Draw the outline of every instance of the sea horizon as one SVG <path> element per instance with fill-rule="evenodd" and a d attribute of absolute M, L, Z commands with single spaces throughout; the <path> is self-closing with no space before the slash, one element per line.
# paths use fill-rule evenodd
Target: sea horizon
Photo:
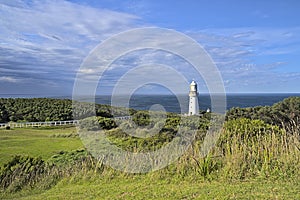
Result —
<path fill-rule="evenodd" d="M 132 108 L 138 110 L 149 110 L 153 104 L 157 104 L 162 105 L 166 111 L 170 112 L 179 113 L 186 113 L 188 110 L 188 94 L 171 95 L 173 94 L 136 94 L 129 96 L 129 103 L 128 100 L 128 95 L 123 94 L 119 95 L 114 95 L 114 100 L 112 104 L 111 99 L 111 95 L 107 94 L 102 95 L 97 95 L 93 97 L 83 95 L 76 98 L 78 100 L 90 102 L 94 101 L 99 104 L 110 105 L 128 105 L 124 107 Z M 281 101 L 286 98 L 294 96 L 300 96 L 300 93 L 226 93 L 226 111 L 234 107 L 238 107 L 243 108 L 247 107 L 264 106 L 270 106 L 276 103 Z M 68 99 L 72 99 L 72 95 L 58 95 L 30 94 L 1 94 L 0 98 L 45 98 Z M 200 110 L 204 110 L 211 109 L 211 96 L 215 95 L 217 98 L 219 94 L 200 93 L 198 96 L 199 102 L 199 106 Z"/>

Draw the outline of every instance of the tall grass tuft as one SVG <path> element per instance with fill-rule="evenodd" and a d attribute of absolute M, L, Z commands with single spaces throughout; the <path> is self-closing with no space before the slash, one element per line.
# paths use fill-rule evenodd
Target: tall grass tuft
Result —
<path fill-rule="evenodd" d="M 222 157 L 223 167 L 223 175 L 228 178 L 233 178 L 242 179 L 254 177 L 262 177 L 267 178 L 271 177 L 276 178 L 285 178 L 292 177 L 299 174 L 296 170 L 300 167 L 299 163 L 300 159 L 299 142 L 295 135 L 289 134 L 284 130 L 276 126 L 269 125 L 259 120 L 241 119 L 237 119 L 228 122 L 225 126 L 219 143 L 219 147 L 223 153 Z"/>

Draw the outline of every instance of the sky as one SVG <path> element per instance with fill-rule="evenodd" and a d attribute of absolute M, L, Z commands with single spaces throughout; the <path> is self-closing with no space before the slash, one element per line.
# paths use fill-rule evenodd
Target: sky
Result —
<path fill-rule="evenodd" d="M 85 73 L 87 80 L 98 73 L 91 70 L 83 70 L 79 67 L 96 47 L 115 35 L 135 28 L 153 27 L 171 29 L 187 35 L 200 44 L 210 56 L 220 73 L 226 93 L 298 93 L 300 82 L 300 28 L 300 0 L 255 0 L 251 1 L 229 0 L 225 1 L 217 0 L 187 0 L 183 1 L 165 0 L 63 0 L 0 0 L 0 95 L 12 96 L 21 94 L 26 95 L 46 96 L 71 95 L 74 88 L 74 83 L 79 73 Z M 193 67 L 182 58 L 160 50 L 147 49 L 131 52 L 116 60 L 112 65 L 100 78 L 96 93 L 101 94 L 109 93 L 121 77 L 129 71 L 142 64 L 153 63 L 162 64 L 170 66 L 183 75 L 188 81 L 195 80 L 199 83 L 199 90 L 204 93 L 209 92 L 202 77 L 195 74 Z M 154 85 L 145 85 L 141 91 L 152 93 L 159 93 L 167 91 L 167 87 L 163 89 Z M 143 81 L 143 73 L 130 77 L 136 81 Z M 164 78 L 167 74 L 153 71 L 154 75 L 158 78 Z"/>

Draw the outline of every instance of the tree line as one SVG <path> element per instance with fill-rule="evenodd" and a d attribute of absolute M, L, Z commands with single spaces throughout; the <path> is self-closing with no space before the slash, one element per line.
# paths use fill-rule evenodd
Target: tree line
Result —
<path fill-rule="evenodd" d="M 25 99 L 27 98 L 0 98 L 0 123 L 5 123 L 11 121 L 16 122 L 29 121 L 27 122 L 40 121 L 49 121 L 70 120 L 74 119 L 72 104 L 72 100 L 68 99 L 35 98 Z M 300 97 L 290 97 L 271 106 L 260 106 L 245 108 L 241 108 L 235 107 L 226 112 L 226 121 L 239 118 L 259 119 L 269 124 L 276 125 L 287 128 L 296 126 L 300 124 Z M 132 109 L 120 108 L 115 108 L 108 105 L 103 105 L 97 104 L 93 107 L 88 103 L 79 103 L 76 109 L 76 114 L 79 119 L 88 116 L 99 116 L 107 118 L 111 118 L 113 113 L 116 116 L 132 115 L 135 122 L 139 125 L 144 125 L 149 124 L 149 116 L 147 111 L 137 111 Z M 169 114 L 167 115 L 174 115 L 168 117 L 172 121 L 178 121 L 176 114 Z"/>
<path fill-rule="evenodd" d="M 46 121 L 61 121 L 70 120 L 74 119 L 73 110 L 73 104 L 72 100 L 68 99 L 37 98 L 0 98 L 0 123 L 13 122 L 20 122 L 27 121 L 25 122 Z M 90 103 L 85 103 L 79 102 L 76 106 L 77 117 L 76 119 L 94 115 L 108 118 L 112 117 L 112 112 L 116 115 L 123 115 L 127 112 L 125 108 L 120 108 L 112 110 L 113 107 L 106 105 L 101 105 L 99 104 L 93 105 Z M 129 111 L 130 113 L 134 112 L 131 108 Z"/>

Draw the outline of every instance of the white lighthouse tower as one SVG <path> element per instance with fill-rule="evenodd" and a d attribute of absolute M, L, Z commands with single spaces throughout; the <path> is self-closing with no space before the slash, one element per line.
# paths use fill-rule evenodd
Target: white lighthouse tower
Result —
<path fill-rule="evenodd" d="M 188 115 L 198 115 L 199 113 L 198 97 L 197 84 L 194 80 L 193 80 L 190 85 L 189 98 L 189 111 Z"/>

